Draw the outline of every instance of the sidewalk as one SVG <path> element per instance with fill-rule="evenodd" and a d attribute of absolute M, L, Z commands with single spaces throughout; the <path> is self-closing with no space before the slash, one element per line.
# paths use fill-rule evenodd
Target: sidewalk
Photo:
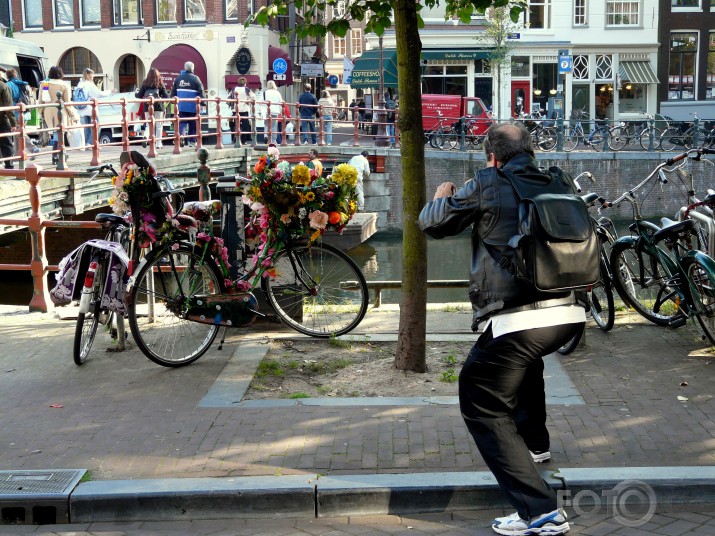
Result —
<path fill-rule="evenodd" d="M 0 417 L 0 471 L 88 469 L 92 481 L 80 484 L 72 495 L 73 509 L 82 521 L 171 519 L 182 515 L 197 519 L 230 507 L 232 516 L 298 515 L 340 515 L 400 513 L 400 509 L 447 511 L 473 506 L 492 507 L 504 504 L 454 404 L 389 406 L 371 405 L 341 406 L 305 405 L 277 408 L 236 407 L 204 408 L 199 404 L 227 365 L 241 359 L 240 343 L 248 336 L 301 336 L 285 329 L 274 333 L 234 331 L 221 352 L 214 347 L 194 365 L 179 369 L 159 368 L 134 349 L 121 353 L 106 353 L 107 339 L 97 337 L 92 354 L 83 367 L 75 367 L 71 355 L 75 323 L 16 307 L 0 306 L 0 388 L 4 409 Z M 555 367 L 566 372 L 581 399 L 564 404 L 553 398 L 548 412 L 553 462 L 544 466 L 556 488 L 566 484 L 571 489 L 609 490 L 624 479 L 641 479 L 656 488 L 659 501 L 714 504 L 715 444 L 714 358 L 691 325 L 672 331 L 643 323 L 636 315 L 624 315 L 610 334 L 589 328 L 586 345 L 569 356 L 554 358 Z M 429 341 L 476 337 L 469 332 L 470 314 L 440 305 L 428 313 Z M 354 335 L 396 336 L 398 312 L 388 307 L 371 311 Z M 176 501 L 189 505 L 183 515 L 176 512 Z M 234 507 L 238 496 L 244 509 Z"/>

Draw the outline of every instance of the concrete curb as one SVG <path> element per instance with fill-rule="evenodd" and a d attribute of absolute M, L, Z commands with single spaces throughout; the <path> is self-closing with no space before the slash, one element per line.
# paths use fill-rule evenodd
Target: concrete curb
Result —
<path fill-rule="evenodd" d="M 499 508 L 510 508 L 490 472 L 442 472 L 437 473 L 381 474 L 353 474 L 325 477 L 317 475 L 139 480 L 93 481 L 79 484 L 69 497 L 70 522 L 75 523 L 186 520 L 237 518 L 306 518 L 366 515 L 399 515 Z M 657 509 L 697 505 L 715 505 L 715 467 L 614 467 L 610 468 L 580 468 L 542 471 L 542 476 L 564 499 L 563 506 L 579 508 L 589 514 L 607 507 L 611 511 L 642 515 L 637 512 L 653 513 Z"/>

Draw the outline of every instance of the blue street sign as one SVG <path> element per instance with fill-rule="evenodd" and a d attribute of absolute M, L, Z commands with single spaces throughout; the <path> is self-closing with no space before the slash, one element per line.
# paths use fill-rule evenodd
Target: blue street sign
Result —
<path fill-rule="evenodd" d="M 288 65 L 285 59 L 281 58 L 276 58 L 273 63 L 273 69 L 274 73 L 279 74 L 285 74 L 288 68 Z"/>
<path fill-rule="evenodd" d="M 333 75 L 331 74 L 328 78 L 328 83 L 332 86 L 338 85 L 339 79 L 337 75 Z"/>
<path fill-rule="evenodd" d="M 559 56 L 559 74 L 566 74 L 572 72 L 572 56 Z"/>

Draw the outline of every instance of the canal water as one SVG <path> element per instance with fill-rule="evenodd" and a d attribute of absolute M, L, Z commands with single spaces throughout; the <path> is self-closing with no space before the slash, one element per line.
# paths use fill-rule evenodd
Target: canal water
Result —
<path fill-rule="evenodd" d="M 366 242 L 352 249 L 348 253 L 356 262 L 363 272 L 368 281 L 383 280 L 402 280 L 402 235 L 398 233 L 377 233 Z M 471 248 L 468 231 L 457 236 L 438 240 L 428 238 L 428 280 L 449 279 L 466 280 L 469 276 L 470 254 Z M 28 305 L 32 297 L 32 279 L 28 272 L 3 272 L 0 281 L 0 304 L 13 305 Z M 456 289 L 428 289 L 428 301 L 436 303 L 468 301 L 466 287 Z M 400 290 L 386 290 L 382 292 L 382 303 L 399 303 L 401 295 Z M 54 274 L 48 274 L 49 289 L 54 285 Z"/>

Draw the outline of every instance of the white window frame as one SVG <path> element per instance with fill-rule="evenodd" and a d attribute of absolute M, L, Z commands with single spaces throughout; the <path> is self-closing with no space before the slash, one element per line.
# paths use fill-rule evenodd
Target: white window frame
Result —
<path fill-rule="evenodd" d="M 42 6 L 42 0 L 22 0 L 22 6 L 23 28 L 26 29 L 43 29 Z M 39 24 L 28 24 L 27 15 L 27 3 L 30 2 L 35 4 L 34 8 L 35 7 L 39 7 Z"/>
<path fill-rule="evenodd" d="M 73 0 L 52 0 L 53 18 L 53 28 L 74 28 L 74 20 L 75 16 L 74 9 L 74 4 Z M 59 11 L 58 6 L 59 3 L 62 3 L 69 7 L 70 22 L 59 23 L 58 19 L 58 15 Z"/>
<path fill-rule="evenodd" d="M 176 24 L 177 20 L 178 5 L 178 1 L 174 0 L 174 16 L 173 20 L 159 20 L 159 2 L 162 0 L 155 0 L 155 8 L 156 24 L 160 25 L 167 24 Z"/>
<path fill-rule="evenodd" d="M 698 12 L 703 10 L 702 4 L 702 0 L 698 0 L 697 5 L 695 6 L 681 6 L 673 5 L 673 0 L 670 0 L 671 4 L 671 12 Z M 713 5 L 711 2 L 711 10 L 713 9 Z"/>
<path fill-rule="evenodd" d="M 588 26 L 588 0 L 574 0 L 573 26 L 576 27 Z"/>
<path fill-rule="evenodd" d="M 350 33 L 350 53 L 352 57 L 363 54 L 364 49 L 363 32 L 362 28 L 351 28 Z"/>
<path fill-rule="evenodd" d="M 112 18 L 112 22 L 113 26 L 117 27 L 126 26 L 138 26 L 142 24 L 143 17 L 140 0 L 132 0 L 137 6 L 137 19 L 130 21 L 125 21 L 123 18 L 121 6 L 124 0 L 112 0 L 112 11 L 113 9 Z M 116 6 L 117 2 L 119 5 L 119 9 L 117 13 Z"/>
<path fill-rule="evenodd" d="M 184 21 L 188 23 L 195 22 L 205 22 L 207 19 L 207 0 L 194 0 L 198 3 L 203 4 L 203 17 L 197 17 L 189 18 L 188 13 L 188 2 L 185 0 L 183 4 L 184 6 Z"/>
<path fill-rule="evenodd" d="M 80 0 L 79 5 L 80 23 L 81 27 L 101 27 L 101 0 Z M 87 23 L 84 19 L 85 19 L 85 13 L 84 9 L 85 5 L 92 2 L 94 2 L 99 10 L 99 16 L 100 18 L 98 22 Z"/>
<path fill-rule="evenodd" d="M 524 11 L 524 19 L 523 19 L 525 28 L 538 31 L 549 30 L 551 29 L 551 18 L 552 0 L 528 0 L 526 9 Z M 539 28 L 535 28 L 531 27 L 530 12 L 532 6 L 543 6 L 543 26 Z"/>
<path fill-rule="evenodd" d="M 332 58 L 340 58 L 347 54 L 347 38 L 334 35 L 331 42 L 332 50 Z"/>
<path fill-rule="evenodd" d="M 642 19 L 641 6 L 641 0 L 606 0 L 606 27 L 613 28 L 619 28 L 624 27 L 628 28 L 641 26 Z M 637 11 L 635 15 L 637 21 L 633 22 L 629 21 L 629 23 L 615 22 L 615 17 L 632 16 L 633 14 L 630 10 L 626 15 L 625 10 L 623 10 L 616 12 L 615 8 L 619 7 L 623 9 L 626 5 L 637 6 Z M 613 21 L 611 21 L 611 17 L 613 17 Z"/>

